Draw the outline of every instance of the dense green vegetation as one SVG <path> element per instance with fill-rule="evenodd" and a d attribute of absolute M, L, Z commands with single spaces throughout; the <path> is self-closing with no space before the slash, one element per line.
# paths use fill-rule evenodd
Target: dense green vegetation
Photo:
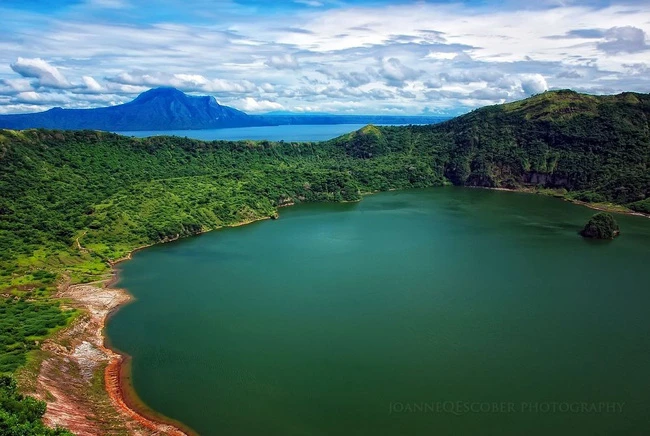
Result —
<path fill-rule="evenodd" d="M 26 352 L 37 347 L 37 342 L 47 336 L 55 328 L 65 326 L 74 311 L 60 311 L 58 302 L 40 301 L 28 301 L 23 298 L 10 297 L 0 299 L 0 374 L 12 372 L 20 366 L 25 363 Z"/>
<path fill-rule="evenodd" d="M 587 96 L 570 91 L 546 92 L 524 101 L 481 109 L 443 124 L 438 128 L 453 137 L 455 153 L 452 159 L 456 164 L 449 169 L 448 176 L 454 183 L 487 186 L 518 187 L 524 185 L 539 185 L 549 188 L 560 188 L 568 190 L 572 198 L 590 202 L 607 202 L 628 205 L 650 197 L 650 128 L 648 122 L 650 111 L 650 95 L 627 93 L 614 96 Z"/>
<path fill-rule="evenodd" d="M 580 233 L 583 237 L 597 239 L 613 239 L 619 235 L 619 225 L 611 214 L 601 212 L 592 216 Z"/>
<path fill-rule="evenodd" d="M 107 269 L 106 261 L 123 256 L 136 247 L 245 221 L 271 216 L 278 206 L 293 201 L 359 201 L 361 192 L 418 186 L 428 186 L 445 183 L 441 164 L 435 156 L 425 159 L 417 152 L 390 153 L 370 159 L 351 157 L 335 143 L 205 142 L 174 137 L 130 138 L 90 131 L 64 132 L 34 130 L 21 132 L 6 131 L 2 132 L 2 166 L 0 178 L 3 193 L 0 220 L 0 264 L 2 271 L 0 286 L 16 291 L 44 284 L 38 271 L 67 272 L 75 283 L 96 278 Z M 379 134 L 392 140 L 394 131 Z"/>
<path fill-rule="evenodd" d="M 63 429 L 51 429 L 45 426 L 41 421 L 46 409 L 46 403 L 33 398 L 21 395 L 18 391 L 15 381 L 11 376 L 5 375 L 0 375 L 0 435 L 5 436 L 25 436 L 29 435 L 48 436 L 62 436 L 71 435 L 73 434 Z"/>
<path fill-rule="evenodd" d="M 66 323 L 73 314 L 62 312 L 51 298 L 57 280 L 69 279 L 73 284 L 101 278 L 109 271 L 109 263 L 137 247 L 225 226 L 276 215 L 278 206 L 298 201 L 357 201 L 363 193 L 383 190 L 451 184 L 472 186 L 541 189 L 582 201 L 612 203 L 643 212 L 650 212 L 650 95 L 630 93 L 599 97 L 583 95 L 568 91 L 548 92 L 523 101 L 484 108 L 442 124 L 428 126 L 368 127 L 325 143 L 251 142 L 207 142 L 175 137 L 132 138 L 92 131 L 0 130 L 0 294 L 4 295 L 0 341 L 4 370 L 12 371 L 47 330 Z"/>

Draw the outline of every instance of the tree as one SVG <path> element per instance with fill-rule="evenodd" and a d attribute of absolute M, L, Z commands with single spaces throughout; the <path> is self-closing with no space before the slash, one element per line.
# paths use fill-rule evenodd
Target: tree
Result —
<path fill-rule="evenodd" d="M 593 215 L 580 233 L 584 237 L 598 239 L 613 239 L 620 234 L 619 225 L 611 214 L 602 212 Z"/>

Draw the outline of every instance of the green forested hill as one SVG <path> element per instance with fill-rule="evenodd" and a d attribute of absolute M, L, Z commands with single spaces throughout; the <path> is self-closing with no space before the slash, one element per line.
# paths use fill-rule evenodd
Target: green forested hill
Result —
<path fill-rule="evenodd" d="M 339 139 L 338 143 L 347 149 L 349 155 L 362 158 L 381 156 L 387 153 L 407 153 L 421 155 L 426 163 L 429 156 L 435 157 L 437 174 L 455 185 L 514 188 L 525 186 L 565 189 L 575 198 L 595 202 L 611 202 L 630 206 L 634 209 L 648 211 L 649 204 L 643 202 L 650 194 L 650 95 L 629 93 L 612 96 L 591 96 L 568 91 L 557 91 L 544 93 L 522 101 L 483 108 L 441 124 L 428 126 L 368 128 Z"/>
<path fill-rule="evenodd" d="M 453 165 L 448 170 L 448 177 L 456 184 L 513 187 L 528 184 L 567 189 L 585 201 L 609 201 L 620 204 L 627 204 L 645 199 L 650 193 L 650 95 L 626 93 L 615 96 L 590 96 L 567 91 L 545 93 L 520 102 L 485 108 L 446 123 L 439 130 L 451 136 L 454 143 Z"/>
<path fill-rule="evenodd" d="M 326 143 L 226 142 L 207 142 L 175 137 L 132 138 L 92 131 L 0 130 L 0 294 L 13 300 L 0 310 L 11 314 L 15 324 L 5 321 L 0 336 L 0 364 L 10 369 L 21 363 L 29 343 L 39 337 L 20 327 L 38 304 L 56 305 L 50 298 L 56 279 L 67 276 L 75 283 L 99 278 L 108 271 L 108 261 L 120 258 L 136 247 L 232 224 L 275 215 L 278 206 L 296 201 L 355 201 L 362 193 L 389 189 L 449 184 L 494 187 L 551 189 L 560 194 L 579 200 L 620 204 L 639 211 L 650 212 L 650 95 L 626 93 L 615 96 L 589 96 L 567 91 L 548 92 L 519 102 L 483 108 L 441 124 L 429 126 L 383 127 L 369 126 Z M 43 322 L 31 326 L 41 336 L 66 320 L 41 307 Z"/>
<path fill-rule="evenodd" d="M 275 215 L 277 206 L 293 201 L 358 201 L 361 191 L 442 184 L 443 178 L 416 154 L 396 153 L 365 160 L 348 156 L 345 149 L 332 143 L 204 142 L 173 137 L 157 137 L 138 139 L 90 131 L 66 132 L 33 130 L 20 132 L 8 131 L 1 132 L 2 152 L 0 215 L 0 256 L 4 285 L 15 287 L 32 279 L 24 273 L 63 268 L 77 281 L 89 280 L 106 268 L 105 261 L 120 258 L 135 247 L 222 226 Z"/>
<path fill-rule="evenodd" d="M 135 247 L 222 226 L 274 215 L 278 205 L 294 201 L 336 201 L 360 199 L 360 193 L 387 189 L 446 184 L 515 188 L 527 186 L 568 190 L 568 196 L 586 201 L 611 202 L 642 211 L 649 211 L 650 183 L 650 95 L 626 93 L 615 96 L 590 96 L 568 91 L 548 92 L 519 102 L 483 108 L 445 123 L 428 126 L 386 127 L 369 126 L 326 143 L 223 142 L 206 142 L 174 137 L 131 138 L 91 131 L 0 131 L 0 289 L 29 290 L 41 270 L 56 273 L 66 270 L 74 281 L 89 280 L 106 269 L 106 260 L 119 258 Z"/>

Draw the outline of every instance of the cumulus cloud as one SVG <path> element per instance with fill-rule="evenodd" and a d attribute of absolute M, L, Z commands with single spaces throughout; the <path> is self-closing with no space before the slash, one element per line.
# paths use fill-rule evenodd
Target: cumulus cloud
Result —
<path fill-rule="evenodd" d="M 650 76 L 650 67 L 645 63 L 635 63 L 633 64 L 623 64 L 623 66 L 631 76 Z"/>
<path fill-rule="evenodd" d="M 404 85 L 404 82 L 414 80 L 421 76 L 422 72 L 421 71 L 417 71 L 405 65 L 403 65 L 399 59 L 393 57 L 391 58 L 381 60 L 381 67 L 379 70 L 379 74 L 385 79 L 387 84 L 391 86 L 400 87 Z"/>
<path fill-rule="evenodd" d="M 71 88 L 72 86 L 62 73 L 57 68 L 40 58 L 25 58 L 19 57 L 16 62 L 10 65 L 12 70 L 26 78 L 36 79 L 37 86 L 56 88 L 60 89 Z"/>
<path fill-rule="evenodd" d="M 441 73 L 439 77 L 446 82 L 451 83 L 457 83 L 466 84 L 480 82 L 495 82 L 502 78 L 505 74 L 495 69 L 485 69 L 480 66 L 470 70 L 460 70 L 445 72 Z"/>
<path fill-rule="evenodd" d="M 267 93 L 271 93 L 275 91 L 275 87 L 272 84 L 268 83 L 264 83 L 259 86 L 259 88 L 260 90 Z"/>
<path fill-rule="evenodd" d="M 282 105 L 278 103 L 266 100 L 256 100 L 252 97 L 248 97 L 242 100 L 231 102 L 232 105 L 246 112 L 264 112 L 266 111 L 281 110 L 285 108 Z"/>
<path fill-rule="evenodd" d="M 235 93 L 245 93 L 255 91 L 256 87 L 252 82 L 246 81 L 230 81 L 219 79 L 209 79 L 201 75 L 193 74 L 171 74 L 161 73 L 123 72 L 114 76 L 106 77 L 106 80 L 117 84 L 148 87 L 152 87 L 167 86 L 174 87 L 186 92 L 196 92 Z"/>
<path fill-rule="evenodd" d="M 16 95 L 12 100 L 13 103 L 22 103 L 34 105 L 46 105 L 68 103 L 69 99 L 64 96 L 65 95 L 50 93 L 40 93 L 33 91 L 28 91 L 26 92 L 22 92 Z"/>
<path fill-rule="evenodd" d="M 283 54 L 285 55 L 272 56 L 266 61 L 266 65 L 273 68 L 280 69 L 290 69 L 294 70 L 300 68 L 299 62 L 297 60 L 293 55 L 289 54 Z"/>
<path fill-rule="evenodd" d="M 92 77 L 90 76 L 83 76 L 82 79 L 84 83 L 84 87 L 89 91 L 94 92 L 102 92 L 103 90 L 102 86 Z"/>
<path fill-rule="evenodd" d="M 577 79 L 582 77 L 582 76 L 578 71 L 574 70 L 569 70 L 567 71 L 562 71 L 555 76 L 558 78 Z"/>
<path fill-rule="evenodd" d="M 0 93 L 7 94 L 15 94 L 19 92 L 32 91 L 33 89 L 30 81 L 26 79 L 0 79 Z"/>
<path fill-rule="evenodd" d="M 458 113 L 481 105 L 513 100 L 551 88 L 572 88 L 598 93 L 629 91 L 649 92 L 648 42 L 650 3 L 635 0 L 634 9 L 615 1 L 595 7 L 572 1 L 550 7 L 546 0 L 534 9 L 512 1 L 500 8 L 476 8 L 463 1 L 452 5 L 423 1 L 366 2 L 363 6 L 341 0 L 307 0 L 301 5 L 283 2 L 282 15 L 266 13 L 268 6 L 258 3 L 254 8 L 239 1 L 224 0 L 219 8 L 180 8 L 181 1 L 164 2 L 152 11 L 149 3 L 129 0 L 80 0 L 68 8 L 14 12 L 0 4 L 0 11 L 13 38 L 3 40 L 0 55 L 0 112 L 46 108 L 46 93 L 62 94 L 69 102 L 51 103 L 68 107 L 90 107 L 128 100 L 154 86 L 174 86 L 186 92 L 216 95 L 222 103 L 250 107 L 253 111 L 276 110 L 275 103 L 290 111 L 300 110 L 369 113 L 399 110 L 417 114 L 427 107 L 433 112 Z M 41 104 L 17 103 L 14 97 L 23 92 L 36 92 L 42 99 L 27 93 L 19 98 Z"/>
<path fill-rule="evenodd" d="M 478 89 L 469 93 L 467 97 L 474 99 L 480 100 L 493 101 L 505 101 L 511 97 L 511 93 L 506 90 L 497 88 L 489 88 L 484 88 Z"/>
<path fill-rule="evenodd" d="M 549 89 L 544 77 L 540 74 L 516 74 L 514 75 L 505 75 L 492 82 L 482 82 L 482 86 L 467 92 L 463 91 L 439 89 L 432 89 L 425 91 L 425 95 L 431 100 L 456 99 L 468 103 L 469 106 L 510 101 L 527 97 L 544 92 Z"/>
<path fill-rule="evenodd" d="M 613 27 L 606 31 L 603 35 L 606 41 L 597 44 L 597 47 L 604 52 L 608 54 L 629 53 L 633 53 L 647 50 L 650 46 L 646 42 L 646 37 L 645 33 L 642 29 L 631 26 L 626 26 L 622 27 Z"/>
<path fill-rule="evenodd" d="M 343 82 L 348 86 L 353 87 L 358 87 L 367 84 L 371 82 L 371 77 L 366 73 L 352 72 L 348 73 L 342 72 L 335 77 L 339 80 Z"/>
<path fill-rule="evenodd" d="M 373 89 L 366 92 L 364 94 L 365 97 L 368 98 L 375 100 L 386 100 L 394 98 L 394 93 L 385 89 Z"/>
<path fill-rule="evenodd" d="M 443 84 L 441 80 L 437 79 L 431 79 L 424 82 L 423 81 L 423 86 L 428 89 L 437 89 L 442 88 Z"/>
<path fill-rule="evenodd" d="M 548 39 L 570 39 L 574 38 L 577 39 L 599 39 L 604 36 L 605 30 L 601 29 L 593 28 L 586 28 L 584 29 L 573 29 L 568 31 L 563 35 L 556 35 L 545 37 Z"/>
<path fill-rule="evenodd" d="M 521 78 L 521 87 L 524 93 L 528 96 L 541 93 L 549 89 L 546 81 L 544 77 L 540 74 L 532 74 L 530 75 L 523 75 Z"/>
<path fill-rule="evenodd" d="M 129 95 L 136 94 L 143 92 L 149 89 L 149 86 L 135 85 L 125 84 L 114 82 L 109 82 L 105 84 L 106 91 L 117 94 Z"/>

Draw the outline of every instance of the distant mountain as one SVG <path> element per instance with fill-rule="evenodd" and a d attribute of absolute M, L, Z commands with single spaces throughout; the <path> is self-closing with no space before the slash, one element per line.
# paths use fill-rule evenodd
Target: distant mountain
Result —
<path fill-rule="evenodd" d="M 55 108 L 39 113 L 4 115 L 0 116 L 0 128 L 18 129 L 39 128 L 70 130 L 78 130 L 85 129 L 115 131 L 157 130 L 175 130 L 206 129 L 268 125 L 269 122 L 259 117 L 251 116 L 230 107 L 220 105 L 213 96 L 189 96 L 174 88 L 161 87 L 144 92 L 131 102 L 115 106 L 90 109 L 69 109 Z"/>
<path fill-rule="evenodd" d="M 162 87 L 144 92 L 131 102 L 114 106 L 90 109 L 72 109 L 54 108 L 40 113 L 0 115 L 0 128 L 20 130 L 32 128 L 41 128 L 65 130 L 99 130 L 123 132 L 128 131 L 192 130 L 277 125 L 322 125 L 345 124 L 428 124 L 440 122 L 448 118 L 437 116 L 351 115 L 315 114 L 270 114 L 254 116 L 227 106 L 221 106 L 212 96 L 189 96 L 174 88 Z"/>

